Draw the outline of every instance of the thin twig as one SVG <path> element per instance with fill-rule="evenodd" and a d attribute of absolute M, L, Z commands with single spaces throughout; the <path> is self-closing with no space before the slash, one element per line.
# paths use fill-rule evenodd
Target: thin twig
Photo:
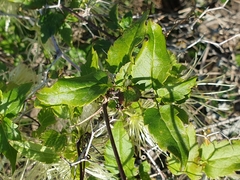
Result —
<path fill-rule="evenodd" d="M 100 107 L 96 112 L 91 115 L 80 122 L 69 127 L 72 127 L 70 128 L 77 126 L 78 126 L 84 123 L 92 118 L 98 114 L 102 111 L 102 107 Z"/>
<path fill-rule="evenodd" d="M 197 22 L 198 20 L 202 18 L 205 14 L 209 12 L 219 10 L 223 10 L 221 9 L 228 11 L 229 12 L 225 7 L 227 4 L 229 0 L 227 0 L 223 5 L 223 6 L 215 8 L 208 9 L 208 8 L 194 21 L 191 27 L 191 30 L 193 30 L 194 26 Z"/>
<path fill-rule="evenodd" d="M 205 130 L 213 128 L 219 126 L 232 123 L 236 121 L 240 120 L 240 117 L 233 117 L 235 118 L 231 118 L 227 120 L 217 123 L 211 125 L 196 129 L 196 133 L 197 132 L 205 131 Z"/>
<path fill-rule="evenodd" d="M 109 121 L 110 122 L 107 110 L 107 105 L 108 101 L 106 97 L 105 96 L 105 100 L 102 106 L 103 108 L 103 112 L 106 125 L 106 126 L 108 133 L 109 137 L 112 147 L 116 160 L 118 167 L 121 179 L 124 180 L 126 179 L 126 176 L 122 166 L 121 162 L 117 149 L 116 145 L 114 141 L 113 135 L 111 129 L 110 125 Z"/>

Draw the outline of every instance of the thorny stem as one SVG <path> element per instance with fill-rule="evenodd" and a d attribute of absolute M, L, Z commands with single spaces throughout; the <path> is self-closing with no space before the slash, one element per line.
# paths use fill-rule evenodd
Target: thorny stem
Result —
<path fill-rule="evenodd" d="M 108 102 L 106 97 L 105 96 L 105 100 L 102 106 L 103 108 L 103 112 L 106 125 L 106 128 L 108 132 L 109 137 L 113 151 L 115 156 L 119 171 L 121 179 L 124 180 L 126 180 L 126 176 L 122 166 L 118 152 L 114 141 L 113 135 L 111 129 L 110 125 L 109 121 L 110 122 L 107 110 L 107 102 Z"/>

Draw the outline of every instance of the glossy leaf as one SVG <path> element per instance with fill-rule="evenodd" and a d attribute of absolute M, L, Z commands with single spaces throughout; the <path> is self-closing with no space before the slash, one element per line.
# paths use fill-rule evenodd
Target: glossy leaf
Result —
<path fill-rule="evenodd" d="M 147 40 L 145 40 L 142 47 L 135 60 L 135 65 L 133 65 L 132 70 L 132 77 L 139 83 L 144 83 L 147 87 L 151 87 L 155 89 L 166 80 L 169 75 L 169 71 L 170 71 L 172 66 L 171 64 L 171 60 L 166 48 L 166 43 L 164 35 L 163 35 L 161 27 L 157 24 L 152 22 L 153 21 L 148 21 L 146 35 L 147 33 Z"/>
<path fill-rule="evenodd" d="M 157 92 L 158 95 L 161 100 L 166 103 L 167 102 L 176 102 L 181 101 L 181 104 L 183 101 L 181 100 L 185 100 L 188 99 L 189 93 L 190 95 L 191 90 L 196 84 L 196 78 L 194 77 L 189 79 L 188 79 L 182 82 L 177 83 L 170 86 L 168 86 L 158 89 Z"/>
<path fill-rule="evenodd" d="M 28 92 L 33 84 L 29 83 L 28 84 L 24 84 L 12 89 L 2 93 L 3 99 L 2 98 L 2 102 L 0 105 L 0 114 L 7 115 L 7 114 L 11 116 L 16 116 L 14 115 L 18 114 L 22 107 Z"/>
<path fill-rule="evenodd" d="M 219 177 L 224 176 L 230 175 L 234 173 L 234 171 L 236 171 L 240 169 L 240 158 L 239 160 L 240 154 L 240 142 L 239 140 L 235 140 L 227 141 L 229 140 L 224 140 L 220 142 L 218 142 L 214 141 L 209 144 L 205 143 L 200 147 L 200 150 L 201 154 L 200 154 L 204 171 L 208 177 L 216 179 Z"/>
<path fill-rule="evenodd" d="M 108 77 L 106 73 L 101 71 L 97 71 L 97 72 L 92 73 L 85 76 L 77 77 L 76 78 L 60 79 L 51 87 L 50 88 L 46 87 L 42 89 L 37 92 L 36 96 L 41 103 L 41 104 L 46 106 L 59 105 L 63 104 L 71 106 L 77 106 L 81 107 L 88 103 L 90 103 L 96 99 L 101 95 L 104 95 L 107 91 L 110 85 L 108 83 Z"/>
<path fill-rule="evenodd" d="M 120 121 L 115 124 L 113 129 L 112 130 L 112 131 L 114 138 L 115 143 L 120 157 L 123 168 L 127 177 L 130 178 L 135 176 L 137 172 L 136 173 L 137 170 L 135 166 L 134 165 L 134 159 L 133 157 L 134 153 L 132 144 L 129 139 L 128 135 L 124 128 L 123 123 Z M 112 148 L 110 141 L 108 141 L 106 145 L 105 153 L 104 158 L 105 156 L 105 165 L 108 170 L 114 174 L 118 174 L 119 173 L 117 164 Z"/>
<path fill-rule="evenodd" d="M 174 106 L 169 105 L 165 105 L 160 107 L 160 110 L 159 110 L 155 108 L 150 108 L 145 111 L 144 118 L 144 123 L 148 126 L 149 132 L 153 135 L 161 149 L 170 151 L 181 163 L 181 168 L 184 168 L 187 162 L 190 147 L 187 133 L 185 128 L 181 120 L 177 115 L 178 115 L 178 111 L 174 108 Z"/>
<path fill-rule="evenodd" d="M 59 158 L 57 154 L 51 148 L 38 144 L 26 141 L 10 141 L 10 143 L 14 148 L 15 149 L 22 154 L 22 155 L 27 157 L 31 159 L 46 163 L 51 163 L 58 162 L 59 160 Z"/>
<path fill-rule="evenodd" d="M 135 47 L 136 46 L 143 40 L 145 32 L 144 24 L 147 17 L 145 13 L 142 18 L 135 24 L 130 28 L 125 31 L 121 37 L 114 42 L 113 46 L 111 46 L 108 52 L 108 60 L 107 58 L 108 69 L 111 73 L 115 73 L 116 72 L 126 63 L 131 61 L 132 52 Z"/>
<path fill-rule="evenodd" d="M 4 119 L 6 120 L 0 120 L 0 152 L 10 161 L 12 169 L 12 172 L 14 172 L 16 167 L 16 165 L 17 151 L 9 144 L 8 140 L 10 139 L 14 139 L 18 140 L 20 136 L 18 133 L 18 132 L 15 127 L 12 127 L 12 125 L 9 126 L 9 123 L 11 124 L 11 121 L 10 123 L 9 120 Z M 10 132 L 14 132 L 12 133 L 16 135 L 11 135 Z"/>

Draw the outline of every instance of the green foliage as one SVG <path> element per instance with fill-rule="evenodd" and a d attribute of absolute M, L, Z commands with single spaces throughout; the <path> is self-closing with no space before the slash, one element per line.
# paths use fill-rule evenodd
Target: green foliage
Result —
<path fill-rule="evenodd" d="M 50 88 L 46 87 L 39 91 L 36 95 L 41 104 L 47 106 L 59 105 L 63 104 L 71 106 L 78 106 L 80 107 L 92 102 L 96 99 L 101 95 L 105 94 L 109 87 L 108 81 L 108 77 L 106 73 L 102 71 L 98 71 L 87 75 L 75 78 L 72 78 L 60 79 L 51 87 Z"/>
<path fill-rule="evenodd" d="M 132 61 L 131 56 L 135 47 L 136 46 L 143 40 L 145 32 L 144 24 L 147 17 L 146 13 L 141 20 L 140 20 L 136 23 L 130 28 L 126 30 L 122 36 L 116 41 L 115 42 L 113 46 L 112 45 L 108 52 L 108 57 L 107 61 L 108 65 L 108 70 L 112 73 L 119 71 L 119 67 L 120 68 L 125 64 L 130 61 Z"/>
<path fill-rule="evenodd" d="M 239 158 L 239 152 L 240 144 L 239 140 L 234 140 L 230 141 L 226 140 L 224 140 L 220 142 L 214 141 L 213 143 L 207 144 L 208 143 L 203 144 L 200 148 L 200 155 L 202 162 L 203 169 L 207 176 L 211 178 L 217 178 L 220 176 L 224 176 L 228 175 L 233 174 L 235 170 L 240 169 L 240 165 Z"/>
<path fill-rule="evenodd" d="M 58 132 L 54 130 L 47 130 L 47 132 L 46 130 L 42 136 L 43 142 L 44 140 L 44 145 L 48 147 L 52 147 L 54 148 L 56 152 L 60 152 L 65 146 L 66 143 L 67 145 L 67 136 L 64 134 Z"/>
<path fill-rule="evenodd" d="M 40 144 L 38 144 L 26 141 L 10 141 L 10 143 L 14 148 L 15 149 L 23 155 L 31 159 L 33 159 L 42 162 L 49 163 L 58 162 L 59 160 L 59 158 L 55 151 L 47 147 Z"/>
<path fill-rule="evenodd" d="M 149 126 L 148 127 L 150 132 L 156 139 L 160 147 L 164 148 L 164 150 L 168 150 L 179 159 L 182 164 L 182 167 L 185 167 L 187 162 L 190 147 L 187 134 L 186 129 L 180 118 L 178 116 L 178 111 L 171 105 L 165 105 L 159 108 L 159 110 L 155 108 L 148 109 L 145 111 L 144 118 L 144 123 Z"/>
<path fill-rule="evenodd" d="M 44 109 L 46 108 L 42 109 L 41 110 L 38 114 L 38 118 L 40 125 L 40 126 L 37 130 L 37 134 L 39 135 L 46 130 L 46 128 L 50 125 L 55 123 L 56 122 L 54 114 L 52 111 L 52 109 L 48 108 Z"/>
<path fill-rule="evenodd" d="M 170 57 L 165 47 L 166 47 L 165 38 L 163 34 L 160 26 L 150 21 L 148 21 L 146 29 L 146 35 L 147 40 L 145 40 L 142 47 L 135 60 L 134 65 L 132 69 L 132 74 L 134 82 L 136 78 L 138 84 L 139 83 L 144 83 L 146 87 L 149 87 L 154 89 L 155 91 L 158 87 L 162 86 L 161 85 L 167 78 L 170 75 L 169 72 L 171 68 L 171 62 Z"/>
<path fill-rule="evenodd" d="M 141 148 L 147 147 L 152 148 L 152 144 L 156 145 L 161 149 L 170 153 L 167 162 L 168 169 L 175 175 L 185 174 L 192 179 L 200 179 L 204 173 L 211 178 L 217 178 L 231 174 L 240 168 L 239 158 L 240 144 L 238 140 L 228 141 L 224 140 L 219 142 L 214 141 L 209 143 L 198 144 L 194 127 L 188 121 L 187 112 L 181 106 L 189 100 L 192 90 L 196 85 L 196 77 L 190 77 L 184 76 L 185 67 L 178 63 L 176 59 L 166 48 L 166 42 L 160 26 L 147 18 L 147 13 L 143 14 L 142 18 L 132 24 L 132 15 L 129 11 L 120 19 L 117 5 L 112 7 L 109 12 L 109 18 L 103 28 L 112 28 L 108 32 L 123 34 L 110 46 L 110 41 L 104 39 L 78 46 L 73 37 L 73 24 L 77 22 L 77 19 L 70 10 L 48 8 L 54 1 L 47 1 L 13 0 L 14 3 L 21 4 L 24 10 L 34 10 L 47 6 L 35 16 L 36 26 L 29 28 L 36 31 L 36 39 L 41 39 L 41 44 L 46 48 L 52 42 L 48 39 L 56 35 L 64 46 L 74 63 L 81 63 L 81 72 L 75 72 L 71 74 L 63 73 L 61 67 L 55 64 L 55 75 L 49 76 L 55 78 L 56 82 L 49 87 L 37 88 L 32 88 L 33 83 L 39 83 L 22 76 L 17 78 L 15 82 L 4 82 L 0 84 L 0 151 L 10 162 L 14 172 L 18 153 L 30 159 L 46 163 L 60 163 L 60 156 L 66 158 L 67 161 L 79 166 L 72 174 L 82 175 L 85 167 L 91 175 L 89 179 L 99 178 L 106 179 L 112 176 L 117 179 L 120 172 L 118 163 L 106 129 L 102 119 L 108 117 L 116 122 L 112 123 L 113 128 L 107 131 L 112 131 L 118 154 L 125 174 L 128 179 L 133 179 L 139 177 L 143 179 L 150 179 L 151 164 L 147 161 L 140 162 L 137 167 L 135 163 L 137 156 L 141 154 Z M 32 130 L 30 137 L 26 137 L 21 130 L 22 113 L 28 115 L 25 110 L 33 108 L 40 109 L 33 121 L 38 123 L 36 130 Z M 6 51 L 12 53 L 10 45 L 15 37 L 20 43 L 20 39 L 17 35 L 12 38 L 6 39 L 0 43 Z M 75 1 L 68 1 L 71 8 L 81 8 L 86 2 L 90 6 L 91 2 Z M 103 101 L 108 100 L 108 106 L 104 110 Z M 30 91 L 34 96 L 26 101 Z M 41 87 L 46 84 L 41 83 L 36 87 Z M 25 83 L 26 78 L 32 83 Z M 98 167 L 97 171 L 90 168 Z M 61 62 L 70 70 L 69 66 Z"/>
<path fill-rule="evenodd" d="M 10 145 L 8 141 L 11 139 L 19 140 L 20 139 L 13 138 L 11 133 L 16 134 L 19 136 L 18 131 L 17 133 L 16 127 L 13 126 L 15 125 L 10 122 L 12 121 L 6 118 L 2 120 L 1 118 L 0 123 L 0 152 L 3 153 L 6 158 L 10 161 L 12 169 L 12 172 L 14 172 L 16 167 L 15 167 L 17 156 L 17 151 Z"/>
<path fill-rule="evenodd" d="M 123 126 L 123 123 L 120 121 L 115 124 L 113 129 L 112 131 L 117 148 L 123 167 L 124 170 L 128 179 L 130 178 L 130 179 L 134 177 L 137 173 L 137 170 L 135 166 L 134 165 L 134 160 L 133 156 L 134 154 L 133 147 L 129 139 L 128 135 Z M 106 168 L 114 174 L 116 174 L 115 175 L 119 173 L 118 168 L 116 161 L 116 159 L 113 153 L 112 147 L 110 141 L 106 144 L 105 155 L 105 164 Z"/>
<path fill-rule="evenodd" d="M 178 82 L 170 85 L 165 86 L 157 90 L 158 95 L 160 100 L 164 102 L 165 103 L 170 103 L 174 102 L 179 103 L 179 102 L 181 103 L 187 100 L 193 86 L 194 87 L 196 84 L 196 78 L 194 77 L 195 78 L 191 78 L 182 82 Z"/>
<path fill-rule="evenodd" d="M 46 43 L 48 39 L 58 31 L 60 30 L 60 32 L 63 36 L 63 39 L 70 43 L 70 37 L 67 37 L 66 32 L 63 31 L 68 31 L 70 34 L 71 32 L 68 27 L 67 29 L 66 23 L 65 26 L 66 26 L 64 30 L 64 25 L 61 29 L 62 24 L 63 25 L 65 17 L 62 13 L 55 12 L 51 12 L 51 11 L 41 16 L 40 17 L 39 24 L 41 28 L 41 39 L 43 43 Z"/>
<path fill-rule="evenodd" d="M 2 102 L 0 105 L 0 113 L 5 116 L 10 116 L 12 117 L 19 113 L 23 105 L 23 103 L 25 100 L 26 96 L 32 85 L 32 84 L 28 83 L 30 84 L 25 84 L 18 86 L 17 86 L 13 84 L 9 84 L 6 88 L 5 93 L 4 91 L 2 95 L 3 97 Z"/>

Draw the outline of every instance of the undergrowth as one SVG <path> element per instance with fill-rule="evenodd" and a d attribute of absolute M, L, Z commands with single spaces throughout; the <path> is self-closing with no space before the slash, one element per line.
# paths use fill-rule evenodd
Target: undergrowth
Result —
<path fill-rule="evenodd" d="M 1 7 L 0 31 L 1 35 L 1 60 L 0 67 L 1 71 L 0 112 L 0 149 L 2 161 L 0 178 L 5 179 L 148 179 L 154 178 L 165 179 L 181 178 L 200 179 L 205 176 L 215 179 L 226 176 L 237 178 L 235 171 L 240 170 L 240 164 L 238 158 L 240 151 L 240 143 L 238 138 L 210 138 L 214 133 L 209 133 L 199 109 L 202 105 L 210 111 L 214 111 L 223 117 L 229 110 L 228 106 L 219 106 L 220 102 L 231 103 L 233 97 L 226 99 L 225 97 L 235 91 L 235 86 L 219 82 L 214 77 L 212 82 L 207 78 L 194 72 L 202 58 L 198 58 L 187 66 L 179 62 L 179 57 L 183 51 L 189 50 L 196 44 L 200 43 L 202 39 L 180 51 L 179 56 L 167 49 L 166 39 L 174 29 L 163 31 L 160 25 L 150 19 L 147 12 L 134 19 L 131 11 L 123 12 L 118 10 L 118 5 L 105 1 L 80 1 L 76 0 L 60 1 L 13 1 L 3 1 Z M 206 88 L 211 86 L 218 88 L 214 92 Z"/>

